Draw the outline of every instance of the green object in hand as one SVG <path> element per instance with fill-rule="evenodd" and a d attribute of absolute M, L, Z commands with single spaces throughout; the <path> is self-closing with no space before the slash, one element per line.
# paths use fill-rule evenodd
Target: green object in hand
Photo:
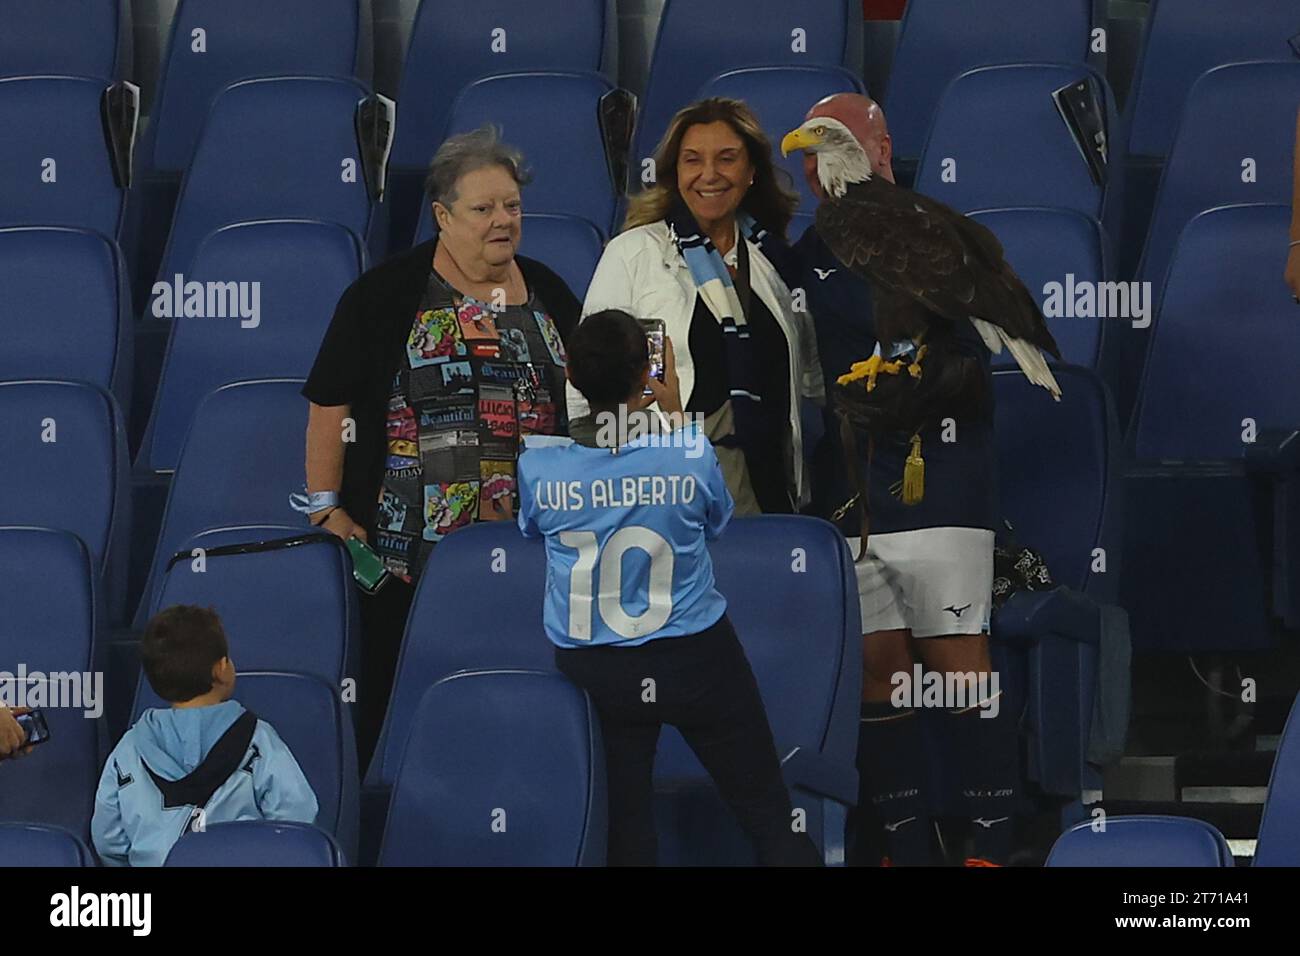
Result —
<path fill-rule="evenodd" d="M 390 574 L 374 550 L 365 542 L 355 536 L 347 538 L 346 545 L 352 557 L 354 578 L 365 591 L 372 594 L 378 591 L 388 579 Z"/>

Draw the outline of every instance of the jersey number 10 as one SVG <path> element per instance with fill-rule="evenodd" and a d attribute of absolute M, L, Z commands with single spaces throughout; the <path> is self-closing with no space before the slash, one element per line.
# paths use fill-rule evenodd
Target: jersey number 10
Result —
<path fill-rule="evenodd" d="M 645 526 L 627 526 L 616 531 L 601 550 L 596 533 L 588 531 L 563 532 L 559 537 L 560 543 L 579 552 L 570 576 L 569 614 L 568 631 L 571 639 L 588 641 L 592 639 L 594 613 L 599 613 L 601 619 L 610 630 L 624 638 L 642 637 L 662 627 L 671 615 L 674 555 L 670 544 L 663 536 Z M 646 553 L 650 560 L 648 606 L 639 616 L 626 614 L 622 602 L 622 566 L 625 553 L 634 548 Z M 601 585 L 597 606 L 593 608 L 593 574 L 598 562 Z"/>

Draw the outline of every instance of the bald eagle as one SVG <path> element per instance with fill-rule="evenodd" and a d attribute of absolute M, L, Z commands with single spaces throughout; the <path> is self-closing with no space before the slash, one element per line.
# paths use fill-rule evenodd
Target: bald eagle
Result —
<path fill-rule="evenodd" d="M 873 175 L 869 159 L 848 128 L 835 118 L 817 117 L 788 133 L 780 143 L 783 156 L 799 148 L 816 156 L 818 178 L 826 197 L 816 211 L 817 232 L 831 251 L 848 269 L 873 284 L 876 336 L 883 346 L 912 340 L 920 346 L 908 371 L 919 378 L 925 337 L 939 323 L 971 323 L 994 355 L 1006 347 L 1029 380 L 1043 387 L 1059 400 L 1060 388 L 1039 349 L 1059 359 L 1059 350 L 1034 299 L 1004 258 L 1003 248 L 990 230 L 944 204 Z M 856 365 L 840 384 L 864 378 L 869 392 L 880 372 L 896 374 L 901 366 L 878 355 Z"/>

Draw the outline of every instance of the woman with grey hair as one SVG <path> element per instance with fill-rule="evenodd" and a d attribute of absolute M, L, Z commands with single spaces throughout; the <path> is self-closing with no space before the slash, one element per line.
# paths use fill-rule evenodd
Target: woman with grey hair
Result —
<path fill-rule="evenodd" d="M 580 303 L 562 280 L 543 264 L 516 254 L 521 235 L 521 187 L 528 182 L 521 154 L 488 127 L 447 139 L 433 157 L 426 183 L 439 236 L 366 272 L 343 293 L 302 393 L 310 400 L 306 462 L 309 520 L 344 539 L 357 537 L 373 548 L 392 578 L 381 590 L 361 598 L 363 636 L 358 721 L 359 752 L 364 766 L 382 724 L 407 614 L 424 561 L 443 536 L 476 520 L 514 520 L 516 460 L 524 434 L 567 434 L 564 394 L 564 339 L 579 317 Z M 446 590 L 448 603 L 455 601 L 453 585 Z"/>

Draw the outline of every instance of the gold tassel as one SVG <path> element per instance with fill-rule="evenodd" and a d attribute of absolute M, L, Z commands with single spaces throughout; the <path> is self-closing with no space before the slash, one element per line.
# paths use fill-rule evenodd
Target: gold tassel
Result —
<path fill-rule="evenodd" d="M 918 433 L 911 437 L 911 448 L 910 453 L 906 459 L 903 479 L 902 500 L 905 505 L 913 505 L 919 503 L 924 497 L 924 472 L 925 464 L 921 454 L 921 439 Z"/>

